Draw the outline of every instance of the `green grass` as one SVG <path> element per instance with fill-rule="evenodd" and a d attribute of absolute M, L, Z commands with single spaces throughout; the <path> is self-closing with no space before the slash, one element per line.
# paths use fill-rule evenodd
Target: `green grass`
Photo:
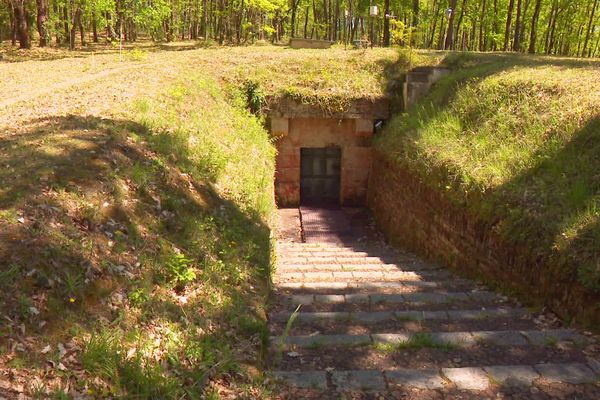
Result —
<path fill-rule="evenodd" d="M 600 91 L 600 61 L 504 55 L 465 55 L 450 55 L 445 63 L 456 69 L 435 86 L 429 95 L 405 114 L 394 117 L 375 144 L 387 158 L 417 174 L 431 187 L 444 193 L 447 199 L 489 225 L 508 243 L 527 248 L 544 259 L 555 280 L 571 281 L 575 279 L 593 293 L 600 293 L 600 264 L 597 245 L 600 241 L 600 181 L 597 174 L 600 169 Z"/>
<path fill-rule="evenodd" d="M 118 107 L 118 112 L 100 118 L 79 114 L 51 116 L 19 135 L 0 135 L 0 162 L 10 167 L 1 169 L 0 178 L 6 184 L 0 191 L 0 236 L 0 258 L 12 261 L 0 269 L 3 290 L 0 305 L 12 322 L 0 328 L 0 345 L 19 338 L 21 323 L 29 336 L 56 347 L 57 343 L 77 345 L 73 360 L 62 360 L 68 370 L 77 372 L 77 378 L 70 381 L 70 387 L 83 391 L 90 389 L 97 398 L 165 399 L 204 398 L 219 392 L 247 398 L 271 396 L 269 386 L 254 371 L 260 367 L 267 338 L 265 307 L 270 282 L 271 260 L 270 223 L 274 209 L 273 180 L 275 151 L 260 119 L 248 111 L 242 90 L 203 74 L 174 79 L 168 84 Z M 32 380 L 47 362 L 37 345 L 30 360 L 21 367 Z M 42 395 L 63 399 L 60 387 L 47 386 Z M 31 306 L 40 311 L 40 315 L 31 315 Z"/>
<path fill-rule="evenodd" d="M 438 349 L 446 351 L 452 350 L 458 348 L 459 346 L 452 343 L 435 340 L 429 333 L 416 333 L 411 335 L 408 340 L 389 343 L 377 343 L 373 345 L 376 351 L 384 353 L 391 353 L 407 349 L 414 349 L 418 350 L 427 348 L 430 349 Z"/>

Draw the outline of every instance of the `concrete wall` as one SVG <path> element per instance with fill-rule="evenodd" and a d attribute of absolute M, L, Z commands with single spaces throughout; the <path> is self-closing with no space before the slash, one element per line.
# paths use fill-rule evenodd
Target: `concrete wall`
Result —
<path fill-rule="evenodd" d="M 300 202 L 300 148 L 305 147 L 320 147 L 337 146 L 341 148 L 341 192 L 340 197 L 342 205 L 353 206 L 366 204 L 367 187 L 372 163 L 372 154 L 371 141 L 373 133 L 373 121 L 365 119 L 298 118 L 271 118 L 271 131 L 276 140 L 277 150 L 275 186 L 277 204 L 281 207 L 298 206 Z"/>
<path fill-rule="evenodd" d="M 292 38 L 290 41 L 290 47 L 297 49 L 303 48 L 316 49 L 326 49 L 330 48 L 333 43 L 332 41 L 320 40 L 311 39 L 297 38 Z"/>

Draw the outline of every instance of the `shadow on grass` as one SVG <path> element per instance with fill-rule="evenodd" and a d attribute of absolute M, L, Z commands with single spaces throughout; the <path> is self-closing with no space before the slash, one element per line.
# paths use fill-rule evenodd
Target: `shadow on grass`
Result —
<path fill-rule="evenodd" d="M 42 371 L 46 361 L 55 352 L 39 353 L 46 343 L 63 343 L 85 349 L 84 380 L 94 387 L 94 373 L 109 383 L 110 393 L 147 398 L 179 398 L 183 392 L 203 393 L 207 382 L 223 375 L 239 373 L 241 363 L 255 364 L 260 358 L 261 346 L 267 338 L 263 305 L 270 279 L 270 252 L 269 229 L 259 217 L 240 210 L 235 204 L 219 195 L 210 181 L 200 181 L 171 164 L 167 155 L 153 152 L 146 140 L 153 133 L 134 121 L 69 116 L 36 121 L 31 131 L 0 137 L 0 267 L 0 307 L 5 322 L 0 329 L 1 360 L 25 370 Z M 127 358 L 119 358 L 110 372 L 101 360 L 137 347 L 138 353 L 150 340 L 158 344 L 142 362 L 131 364 Z M 85 348 L 89 335 L 109 338 L 123 347 L 104 346 L 104 356 L 93 357 Z M 154 367 L 158 375 L 167 377 L 164 385 L 154 384 L 147 379 L 151 371 Z M 73 349 L 77 359 L 62 361 L 68 369 L 78 369 L 79 352 Z M 25 343 L 25 353 L 19 353 L 17 343 Z"/>

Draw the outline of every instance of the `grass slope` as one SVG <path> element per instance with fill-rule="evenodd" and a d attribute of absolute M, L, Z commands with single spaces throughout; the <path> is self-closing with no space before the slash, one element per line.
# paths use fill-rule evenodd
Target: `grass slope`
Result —
<path fill-rule="evenodd" d="M 591 291 L 600 294 L 600 62 L 537 57 L 498 55 L 452 55 L 445 61 L 455 71 L 436 85 L 430 95 L 406 114 L 394 118 L 378 141 L 377 147 L 392 160 L 418 173 L 429 185 L 445 192 L 449 199 L 495 227 L 508 242 L 522 245 L 547 260 L 548 267 L 559 271 L 559 278 L 570 282 L 574 277 Z"/>
<path fill-rule="evenodd" d="M 206 73 L 181 74 L 183 56 L 153 71 L 142 59 L 137 69 L 57 88 L 48 96 L 11 104 L 3 115 L 0 133 L 0 284 L 0 383 L 0 394 L 9 397 L 23 392 L 36 398 L 71 398 L 81 395 L 93 398 L 219 398 L 218 393 L 243 398 L 269 397 L 269 391 L 254 374 L 266 336 L 264 307 L 270 279 L 270 218 L 274 207 L 272 189 L 275 151 L 260 121 L 247 111 L 243 94 Z"/>
<path fill-rule="evenodd" d="M 413 63 L 438 63 L 441 53 L 398 53 L 390 49 L 356 50 L 295 50 L 278 47 L 242 48 L 200 48 L 174 45 L 126 47 L 120 55 L 117 48 L 97 46 L 76 53 L 46 48 L 27 53 L 4 45 L 0 45 L 0 93 L 6 94 L 0 101 L 0 246 L 0 395 L 11 399 L 22 392 L 35 398 L 197 398 L 273 398 L 271 385 L 257 372 L 266 335 L 264 310 L 270 279 L 270 220 L 273 209 L 274 150 L 261 119 L 247 111 L 249 104 L 268 108 L 268 100 L 284 96 L 328 108 L 343 108 L 353 98 L 376 99 L 386 95 L 391 81 Z"/>

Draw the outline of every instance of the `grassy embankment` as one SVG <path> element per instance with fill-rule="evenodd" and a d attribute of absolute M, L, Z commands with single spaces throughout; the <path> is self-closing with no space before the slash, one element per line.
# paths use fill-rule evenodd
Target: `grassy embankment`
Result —
<path fill-rule="evenodd" d="M 78 393 L 91 398 L 217 398 L 221 396 L 257 398 L 270 397 L 269 385 L 255 372 L 266 336 L 264 310 L 270 277 L 269 225 L 273 209 L 272 185 L 274 150 L 260 119 L 246 110 L 248 100 L 263 106 L 266 98 L 284 95 L 335 106 L 348 96 L 381 97 L 389 73 L 403 68 L 393 50 L 361 51 L 295 51 L 279 48 L 231 48 L 173 52 L 126 50 L 121 63 L 115 52 L 73 59 L 52 53 L 52 60 L 0 62 L 0 165 L 0 394 L 9 397 L 23 392 L 38 398 L 69 398 Z"/>
<path fill-rule="evenodd" d="M 446 197 L 456 205 L 493 227 L 507 243 L 516 245 L 543 259 L 546 270 L 538 273 L 553 273 L 557 285 L 575 280 L 593 293 L 600 294 L 600 61 L 500 55 L 464 55 L 449 57 L 445 62 L 456 70 L 435 86 L 430 95 L 407 113 L 393 119 L 377 143 L 378 148 L 393 161 L 416 173 L 430 186 L 444 192 Z M 536 288 L 525 289 L 516 282 L 498 282 L 506 288 L 515 288 L 535 303 Z M 591 315 L 599 313 L 599 303 L 580 305 Z"/>

